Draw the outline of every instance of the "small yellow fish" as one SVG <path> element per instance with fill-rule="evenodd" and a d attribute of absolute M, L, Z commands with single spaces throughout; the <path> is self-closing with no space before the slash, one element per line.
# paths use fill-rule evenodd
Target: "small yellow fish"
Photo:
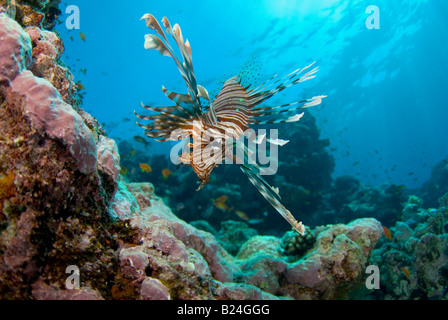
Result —
<path fill-rule="evenodd" d="M 150 173 L 152 172 L 152 168 L 147 164 L 146 163 L 142 163 L 138 166 L 141 168 L 142 172 Z"/>
<path fill-rule="evenodd" d="M 131 153 L 129 154 L 131 158 L 135 156 L 136 151 L 137 150 L 133 149 L 129 152 Z"/>
<path fill-rule="evenodd" d="M 80 33 L 80 37 L 85 43 L 86 39 L 85 35 L 81 32 Z"/>
<path fill-rule="evenodd" d="M 227 205 L 226 206 L 226 202 L 228 198 L 228 197 L 224 195 L 225 196 L 220 196 L 220 197 L 216 199 L 212 199 L 212 201 L 215 207 L 219 209 L 224 211 L 228 211 L 229 209 Z"/>
<path fill-rule="evenodd" d="M 220 196 L 220 197 L 215 200 L 221 202 L 226 202 L 228 198 L 227 196 L 223 195 L 224 196 Z"/>
<path fill-rule="evenodd" d="M 70 36 L 70 40 L 73 41 L 74 41 L 73 36 Z"/>
<path fill-rule="evenodd" d="M 214 201 L 214 203 L 215 207 L 221 210 L 226 211 L 228 210 L 228 208 L 226 204 L 222 202 L 218 202 Z"/>
<path fill-rule="evenodd" d="M 407 267 L 403 267 L 401 268 L 403 272 L 409 280 L 410 276 L 410 272 Z"/>
<path fill-rule="evenodd" d="M 77 83 L 76 84 L 78 89 L 83 90 L 85 90 L 85 87 L 79 82 Z"/>
<path fill-rule="evenodd" d="M 167 169 L 163 169 L 162 172 L 163 178 L 166 179 L 172 175 L 173 173 L 172 174 L 171 170 Z"/>
<path fill-rule="evenodd" d="M 387 228 L 388 227 L 383 226 L 384 234 L 386 238 L 390 241 L 392 241 L 391 231 Z"/>
<path fill-rule="evenodd" d="M 246 221 L 249 221 L 249 217 L 244 212 L 239 210 L 235 210 L 236 215 L 240 218 Z"/>

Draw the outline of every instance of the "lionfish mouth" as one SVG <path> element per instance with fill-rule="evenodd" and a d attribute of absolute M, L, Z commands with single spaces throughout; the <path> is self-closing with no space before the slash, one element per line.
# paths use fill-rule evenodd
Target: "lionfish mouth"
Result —
<path fill-rule="evenodd" d="M 251 85 L 243 86 L 239 77 L 233 77 L 225 82 L 219 94 L 213 101 L 204 87 L 197 84 L 192 62 L 192 54 L 189 42 L 184 40 L 180 27 L 176 23 L 172 28 L 166 16 L 162 20 L 166 34 L 152 14 L 145 14 L 142 18 L 150 29 L 154 30 L 156 34 L 146 34 L 144 47 L 148 50 L 157 50 L 160 54 L 173 59 L 187 86 L 188 94 L 183 94 L 172 92 L 163 87 L 163 92 L 175 105 L 164 107 L 153 107 L 142 104 L 142 107 L 155 113 L 146 117 L 135 113 L 139 119 L 150 121 L 147 125 L 137 124 L 144 129 L 146 135 L 159 141 L 176 140 L 187 137 L 191 142 L 189 152 L 178 157 L 181 163 L 191 165 L 200 180 L 199 190 L 207 184 L 212 170 L 230 157 L 235 160 L 251 182 L 268 201 L 291 225 L 300 234 L 304 235 L 304 225 L 296 220 L 290 212 L 281 204 L 278 189 L 271 186 L 262 178 L 263 170 L 257 163 L 246 164 L 222 147 L 231 145 L 237 149 L 236 154 L 242 154 L 244 159 L 254 152 L 243 144 L 234 142 L 253 126 L 274 123 L 298 122 L 303 115 L 301 110 L 312 106 L 319 105 L 325 96 L 320 96 L 277 106 L 260 106 L 263 102 L 289 87 L 314 78 L 318 68 L 311 65 L 294 71 L 281 78 L 274 76 L 254 89 Z M 180 51 L 182 62 L 175 54 L 173 48 L 167 38 L 167 34 L 171 35 Z M 285 145 L 287 141 L 276 139 L 267 141 L 279 145 Z M 251 138 L 259 144 L 265 138 L 256 135 Z M 200 97 L 208 101 L 208 106 L 202 106 Z M 208 157 L 203 156 L 212 144 L 212 152 L 208 151 Z"/>

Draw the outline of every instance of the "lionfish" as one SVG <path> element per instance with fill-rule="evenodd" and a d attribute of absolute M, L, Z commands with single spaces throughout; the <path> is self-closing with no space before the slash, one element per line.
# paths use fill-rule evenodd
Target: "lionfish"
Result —
<path fill-rule="evenodd" d="M 161 55 L 171 57 L 176 64 L 188 88 L 188 94 L 181 94 L 169 91 L 162 86 L 164 94 L 174 102 L 174 106 L 160 107 L 152 107 L 142 104 L 143 108 L 157 113 L 147 116 L 136 114 L 139 119 L 151 121 L 147 125 L 137 124 L 144 129 L 146 135 L 159 141 L 180 140 L 187 137 L 187 141 L 194 141 L 187 144 L 187 151 L 178 157 L 179 163 L 191 165 L 199 180 L 199 190 L 208 183 L 212 170 L 218 165 L 231 158 L 248 177 L 251 182 L 275 209 L 283 216 L 298 233 L 304 235 L 304 224 L 296 220 L 290 212 L 281 203 L 278 188 L 271 187 L 262 177 L 264 169 L 255 162 L 247 163 L 247 159 L 253 155 L 253 151 L 238 141 L 252 125 L 297 122 L 304 115 L 297 110 L 319 105 L 325 96 L 317 96 L 312 98 L 272 107 L 260 106 L 260 104 L 287 88 L 313 78 L 319 68 L 311 68 L 314 63 L 280 78 L 276 75 L 254 89 L 251 85 L 243 86 L 241 77 L 235 76 L 225 82 L 220 92 L 213 101 L 205 88 L 197 83 L 193 67 L 191 47 L 188 40 L 184 41 L 181 29 L 177 23 L 172 28 L 166 16 L 162 20 L 166 35 L 153 15 L 145 14 L 141 19 L 146 21 L 146 25 L 157 33 L 145 35 L 145 50 L 157 50 Z M 176 55 L 168 39 L 166 33 L 173 37 L 179 49 L 182 61 Z M 255 134 L 250 138 L 259 145 L 266 137 Z M 288 142 L 280 139 L 267 139 L 268 142 L 282 146 Z M 239 158 L 229 151 L 228 146 L 238 148 L 241 152 Z M 213 150 L 207 158 L 202 156 L 207 148 Z M 183 133 L 182 138 L 172 134 L 179 131 Z"/>

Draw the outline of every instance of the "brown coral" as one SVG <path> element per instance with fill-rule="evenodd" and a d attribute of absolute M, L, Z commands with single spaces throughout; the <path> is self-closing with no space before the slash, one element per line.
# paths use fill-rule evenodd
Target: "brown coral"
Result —
<path fill-rule="evenodd" d="M 43 20 L 44 16 L 44 14 L 35 10 L 29 5 L 25 4 L 26 5 L 18 5 L 16 8 L 16 19 L 21 25 L 25 27 L 32 26 L 40 26 Z"/>

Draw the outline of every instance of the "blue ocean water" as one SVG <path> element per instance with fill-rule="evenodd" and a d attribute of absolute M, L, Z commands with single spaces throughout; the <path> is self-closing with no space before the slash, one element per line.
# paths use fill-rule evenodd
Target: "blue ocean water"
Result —
<path fill-rule="evenodd" d="M 316 119 L 322 137 L 330 139 L 329 149 L 336 162 L 334 177 L 346 174 L 354 175 L 364 183 L 379 185 L 386 183 L 402 184 L 409 188 L 419 187 L 430 175 L 432 166 L 448 156 L 448 111 L 446 100 L 448 61 L 447 24 L 448 2 L 443 0 L 351 1 L 312 0 L 298 1 L 289 0 L 169 1 L 81 1 L 61 3 L 62 23 L 55 27 L 63 39 L 66 49 L 63 59 L 85 88 L 83 107 L 105 125 L 110 137 L 120 140 L 143 134 L 143 130 L 136 126 L 133 112 L 140 109 L 140 103 L 163 106 L 170 103 L 161 91 L 162 85 L 173 91 L 186 92 L 185 84 L 171 59 L 143 49 L 144 35 L 151 32 L 140 19 L 146 13 L 152 13 L 159 21 L 166 15 L 172 24 L 178 23 L 192 47 L 194 68 L 198 82 L 210 91 L 218 90 L 225 75 L 238 73 L 246 62 L 252 59 L 261 70 L 260 77 L 266 79 L 277 73 L 284 74 L 315 62 L 320 68 L 316 78 L 298 87 L 294 87 L 275 97 L 273 102 L 288 103 L 304 96 L 328 95 L 323 104 L 308 110 Z M 67 30 L 64 21 L 71 15 L 64 9 L 73 3 L 80 8 L 80 30 Z M 379 29 L 366 28 L 366 21 L 372 13 L 365 10 L 370 5 L 376 5 L 379 10 Z M 150 152 L 169 153 L 169 145 L 153 142 Z M 80 38 L 79 31 L 85 35 L 85 42 Z"/>

